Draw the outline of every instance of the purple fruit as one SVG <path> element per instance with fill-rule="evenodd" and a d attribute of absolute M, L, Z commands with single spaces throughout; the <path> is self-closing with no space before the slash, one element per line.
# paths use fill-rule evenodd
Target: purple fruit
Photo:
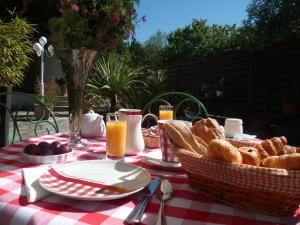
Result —
<path fill-rule="evenodd" d="M 38 154 L 39 150 L 38 146 L 35 144 L 29 144 L 25 147 L 24 152 L 27 154 L 34 155 Z"/>
<path fill-rule="evenodd" d="M 51 143 L 51 145 L 55 151 L 61 146 L 61 143 L 57 141 L 53 141 L 55 142 Z"/>
<path fill-rule="evenodd" d="M 50 149 L 51 147 L 49 143 L 45 142 L 40 142 L 38 145 L 39 149 Z"/>
<path fill-rule="evenodd" d="M 57 149 L 56 153 L 58 154 L 62 154 L 67 153 L 72 151 L 72 149 L 69 145 L 68 147 L 68 144 L 64 144 L 62 145 Z"/>
<path fill-rule="evenodd" d="M 53 149 L 49 143 L 45 142 L 40 142 L 38 145 L 39 148 L 38 155 L 46 156 L 44 155 L 53 155 L 54 153 Z"/>
<path fill-rule="evenodd" d="M 54 154 L 54 150 L 53 152 L 52 148 L 47 149 L 43 148 L 44 149 L 39 149 L 38 155 L 44 156 L 49 155 L 53 155 Z"/>

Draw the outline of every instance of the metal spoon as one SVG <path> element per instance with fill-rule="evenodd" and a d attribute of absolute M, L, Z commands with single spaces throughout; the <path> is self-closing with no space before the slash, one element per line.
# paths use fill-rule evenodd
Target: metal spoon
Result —
<path fill-rule="evenodd" d="M 161 183 L 160 189 L 163 194 L 162 194 L 160 203 L 160 207 L 157 218 L 156 219 L 154 225 L 167 225 L 167 224 L 164 211 L 164 202 L 169 199 L 172 195 L 173 190 L 172 185 L 168 180 L 164 179 Z"/>

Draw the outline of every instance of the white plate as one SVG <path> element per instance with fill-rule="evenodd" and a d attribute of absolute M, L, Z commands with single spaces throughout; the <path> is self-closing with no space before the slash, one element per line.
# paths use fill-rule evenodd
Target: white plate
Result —
<path fill-rule="evenodd" d="M 39 182 L 45 189 L 55 194 L 70 198 L 85 200 L 97 201 L 117 199 L 125 197 L 135 193 L 141 190 L 148 185 L 151 179 L 149 172 L 145 169 L 138 166 L 120 162 L 101 160 L 88 160 L 86 161 L 79 161 L 54 165 L 40 177 Z"/>
<path fill-rule="evenodd" d="M 162 158 L 161 151 L 152 151 L 150 152 L 145 154 L 144 159 L 147 162 L 151 164 L 152 164 L 163 167 L 172 168 L 180 168 L 181 166 L 181 164 L 179 163 L 174 163 L 163 161 Z"/>
<path fill-rule="evenodd" d="M 236 136 L 233 137 L 233 139 L 242 140 L 255 140 L 256 139 L 256 135 L 251 135 L 243 133 L 243 134 Z"/>

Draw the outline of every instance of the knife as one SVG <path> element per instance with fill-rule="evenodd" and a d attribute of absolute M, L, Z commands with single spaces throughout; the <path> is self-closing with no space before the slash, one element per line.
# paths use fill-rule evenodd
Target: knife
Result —
<path fill-rule="evenodd" d="M 140 223 L 142 216 L 147 206 L 150 201 L 152 196 L 155 192 L 161 181 L 161 177 L 155 177 L 150 183 L 148 187 L 148 193 L 144 195 L 144 196 L 137 205 L 128 216 L 125 221 L 129 224 L 136 224 Z"/>

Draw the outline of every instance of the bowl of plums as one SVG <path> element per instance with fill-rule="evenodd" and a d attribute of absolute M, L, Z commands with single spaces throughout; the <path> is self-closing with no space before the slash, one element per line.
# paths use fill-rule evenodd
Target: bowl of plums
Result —
<path fill-rule="evenodd" d="M 44 141 L 37 144 L 27 144 L 22 152 L 22 157 L 25 162 L 36 164 L 50 164 L 63 162 L 71 159 L 73 155 L 73 152 L 71 147 L 67 144 L 63 144 L 57 141 L 50 143 Z"/>

